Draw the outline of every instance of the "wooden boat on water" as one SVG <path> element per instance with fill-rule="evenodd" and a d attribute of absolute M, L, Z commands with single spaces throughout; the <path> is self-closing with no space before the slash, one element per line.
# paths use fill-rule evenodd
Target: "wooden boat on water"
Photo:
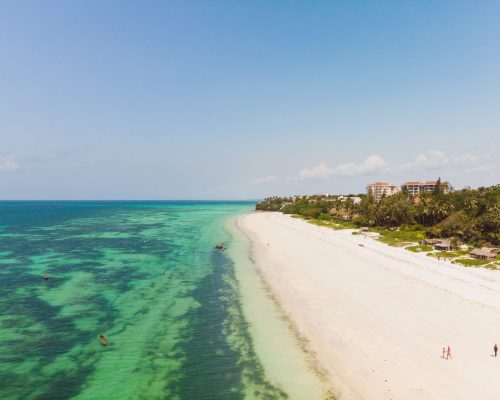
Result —
<path fill-rule="evenodd" d="M 107 346 L 109 343 L 107 339 L 104 335 L 100 334 L 102 335 L 99 335 L 99 341 L 103 346 Z"/>
<path fill-rule="evenodd" d="M 222 243 L 217 243 L 215 247 L 218 249 L 219 249 L 223 250 L 224 248 L 224 244 Z"/>
<path fill-rule="evenodd" d="M 43 276 L 44 280 L 48 280 L 49 276 L 48 277 L 48 273 L 45 273 Z"/>

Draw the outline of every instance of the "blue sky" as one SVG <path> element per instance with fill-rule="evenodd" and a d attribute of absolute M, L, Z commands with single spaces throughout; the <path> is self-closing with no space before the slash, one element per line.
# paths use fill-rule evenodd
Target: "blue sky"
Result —
<path fill-rule="evenodd" d="M 0 12 L 0 199 L 233 199 L 258 198 L 272 194 L 363 192 L 367 182 L 381 180 L 399 184 L 407 180 L 428 180 L 440 176 L 457 187 L 499 184 L 500 168 L 500 2 L 479 1 L 347 1 L 289 2 L 273 1 L 156 1 L 140 2 L 44 1 L 1 1 Z"/>

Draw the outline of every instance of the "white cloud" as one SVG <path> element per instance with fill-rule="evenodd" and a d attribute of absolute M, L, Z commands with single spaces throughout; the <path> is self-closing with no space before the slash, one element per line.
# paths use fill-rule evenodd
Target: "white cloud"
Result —
<path fill-rule="evenodd" d="M 422 153 L 418 155 L 412 162 L 400 165 L 399 169 L 404 170 L 421 170 L 434 169 L 445 166 L 450 162 L 445 153 L 440 150 L 432 149 L 426 153 Z"/>
<path fill-rule="evenodd" d="M 453 159 L 453 163 L 456 169 L 460 169 L 465 173 L 470 173 L 489 172 L 495 168 L 485 160 L 490 160 L 490 154 L 485 154 L 465 153 L 458 156 Z"/>
<path fill-rule="evenodd" d="M 314 167 L 302 169 L 298 174 L 299 179 L 318 179 L 325 178 L 332 174 L 333 170 L 329 166 L 323 161 Z"/>
<path fill-rule="evenodd" d="M 439 150 L 431 150 L 424 154 L 420 154 L 416 157 L 415 162 L 416 167 L 428 168 L 434 168 L 443 166 L 448 163 L 448 159 L 445 154 L 445 153 Z"/>
<path fill-rule="evenodd" d="M 358 163 L 352 162 L 332 166 L 323 161 L 311 167 L 302 169 L 295 175 L 287 178 L 274 175 L 255 178 L 242 184 L 227 186 L 224 189 L 254 186 L 283 182 L 293 185 L 299 181 L 318 180 L 334 177 L 351 177 L 372 175 L 378 179 L 390 180 L 396 177 L 403 179 L 414 179 L 416 175 L 440 175 L 449 179 L 456 179 L 463 174 L 483 176 L 488 172 L 490 176 L 494 170 L 498 170 L 495 160 L 487 154 L 472 151 L 456 156 L 449 156 L 439 149 L 432 149 L 415 156 L 410 162 L 400 163 L 386 161 L 381 155 L 373 154 Z M 264 187 L 273 187 L 269 185 Z"/>
<path fill-rule="evenodd" d="M 368 157 L 359 164 L 351 163 L 342 164 L 338 166 L 333 169 L 333 174 L 341 176 L 351 176 L 360 175 L 377 172 L 387 171 L 390 169 L 389 165 L 381 156 L 377 155 L 371 155 Z"/>
<path fill-rule="evenodd" d="M 458 165 L 467 166 L 472 166 L 476 165 L 480 163 L 481 159 L 479 155 L 470 153 L 465 153 L 454 158 L 453 160 L 454 164 Z"/>
<path fill-rule="evenodd" d="M 9 155 L 5 156 L 0 156 L 0 171 L 11 171 L 18 170 L 20 166 L 18 162 L 16 162 L 15 157 L 15 155 Z"/>
<path fill-rule="evenodd" d="M 471 166 L 463 169 L 463 173 L 471 174 L 476 173 L 484 173 L 492 171 L 496 168 L 495 167 L 491 165 L 488 164 L 485 164 L 481 165 Z"/>
<path fill-rule="evenodd" d="M 253 185 L 258 185 L 268 183 L 276 182 L 282 180 L 277 176 L 272 175 L 268 176 L 252 179 L 249 183 Z"/>
<path fill-rule="evenodd" d="M 338 176 L 353 176 L 385 171 L 388 171 L 390 168 L 389 164 L 379 155 L 371 155 L 358 164 L 354 163 L 349 163 L 341 164 L 335 167 L 330 167 L 323 161 L 314 167 L 302 169 L 299 173 L 297 177 L 290 178 L 287 180 L 292 181 L 298 179 L 304 180 L 307 179 L 323 179 L 333 175 Z"/>

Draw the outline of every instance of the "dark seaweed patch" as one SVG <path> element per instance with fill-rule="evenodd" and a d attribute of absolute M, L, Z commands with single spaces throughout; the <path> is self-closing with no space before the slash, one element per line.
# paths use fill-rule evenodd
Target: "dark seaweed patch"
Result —
<path fill-rule="evenodd" d="M 198 308 L 192 309 L 185 318 L 189 318 L 189 331 L 176 347 L 176 351 L 185 357 L 182 376 L 167 389 L 184 399 L 217 399 L 223 400 L 244 399 L 243 376 L 252 382 L 258 390 L 255 394 L 261 399 L 269 400 L 286 399 L 286 394 L 266 381 L 263 370 L 254 351 L 247 324 L 244 319 L 237 291 L 227 280 L 235 284 L 234 267 L 231 260 L 219 251 L 213 251 L 211 259 L 214 271 L 202 280 L 190 294 L 195 299 L 202 305 Z M 239 338 L 246 347 L 237 351 L 228 344 L 228 324 L 236 324 Z M 229 317 L 230 306 L 236 311 Z M 242 359 L 241 350 L 246 353 Z"/>

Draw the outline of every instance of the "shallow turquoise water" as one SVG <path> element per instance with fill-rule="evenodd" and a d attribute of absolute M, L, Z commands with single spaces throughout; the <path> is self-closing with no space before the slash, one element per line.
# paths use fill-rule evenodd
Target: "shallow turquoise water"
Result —
<path fill-rule="evenodd" d="M 241 298 L 233 262 L 226 253 L 213 248 L 216 242 L 223 241 L 230 245 L 233 238 L 224 227 L 228 217 L 253 210 L 254 203 L 180 202 L 0 202 L 0 399 L 216 399 L 288 399 L 283 390 L 270 383 L 256 354 L 246 319 L 242 311 Z M 111 342 L 107 348 L 99 345 L 98 336 L 103 332 Z M 46 282 L 42 277 L 46 271 L 50 278 Z"/>

